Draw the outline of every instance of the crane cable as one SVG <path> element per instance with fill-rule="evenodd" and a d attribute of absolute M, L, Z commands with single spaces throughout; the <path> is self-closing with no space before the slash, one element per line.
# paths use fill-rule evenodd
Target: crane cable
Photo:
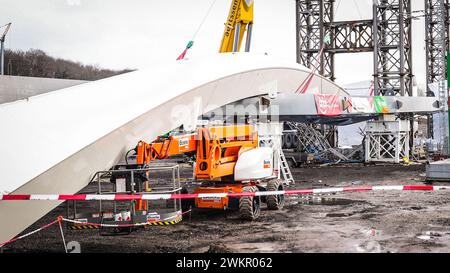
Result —
<path fill-rule="evenodd" d="M 193 46 L 195 38 L 200 30 L 201 28 L 204 24 L 212 9 L 217 1 L 218 0 L 213 0 L 213 1 L 198 27 L 194 33 L 191 39 L 187 44 L 184 50 L 178 57 L 176 60 L 179 60 L 184 59 L 185 55 L 186 55 L 188 50 Z"/>

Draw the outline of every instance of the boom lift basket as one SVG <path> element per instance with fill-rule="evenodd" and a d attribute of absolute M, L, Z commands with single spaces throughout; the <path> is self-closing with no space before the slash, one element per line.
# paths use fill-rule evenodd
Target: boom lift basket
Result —
<path fill-rule="evenodd" d="M 180 222 L 182 219 L 181 199 L 175 199 L 173 200 L 105 200 L 94 201 L 79 200 L 67 201 L 66 205 L 67 209 L 67 218 L 75 221 L 78 223 L 68 223 L 66 228 L 75 230 L 92 229 L 100 229 L 100 235 L 119 234 L 127 234 L 140 227 L 147 227 L 155 225 L 171 225 Z M 85 191 L 79 194 L 144 194 L 148 195 L 155 194 L 170 194 L 181 193 L 179 165 L 175 164 L 153 164 L 149 167 L 141 168 L 137 164 L 115 165 L 111 170 L 96 172 Z"/>

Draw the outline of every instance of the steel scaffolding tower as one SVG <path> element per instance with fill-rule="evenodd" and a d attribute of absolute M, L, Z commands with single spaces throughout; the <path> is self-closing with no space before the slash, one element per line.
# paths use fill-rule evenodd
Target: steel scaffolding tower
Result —
<path fill-rule="evenodd" d="M 300 0 L 296 2 L 297 12 L 297 61 L 309 68 L 315 70 L 320 74 L 332 80 L 335 80 L 334 69 L 334 53 L 330 52 L 325 48 L 319 59 L 319 53 L 323 45 L 324 39 L 329 32 L 330 23 L 333 22 L 333 8 L 334 0 Z"/>
<path fill-rule="evenodd" d="M 449 51 L 449 29 L 448 25 L 449 13 L 449 0 L 425 0 L 425 23 L 426 45 L 426 58 L 427 80 L 427 84 L 434 83 L 438 83 L 438 94 L 433 94 L 438 97 L 442 110 L 435 118 L 439 118 L 439 132 L 431 132 L 433 127 L 432 122 L 429 123 L 429 131 L 442 145 L 440 150 L 443 154 L 447 154 L 449 149 L 449 142 L 448 138 L 449 130 L 447 107 L 448 97 L 448 89 L 444 82 L 447 78 L 447 54 Z M 428 90 L 428 94 L 431 95 L 430 90 Z"/>
<path fill-rule="evenodd" d="M 297 32 L 297 62 L 302 64 L 329 79 L 335 81 L 335 54 L 340 53 L 345 53 L 368 52 L 373 51 L 372 32 L 372 20 L 347 21 L 343 22 L 334 22 L 334 4 L 335 0 L 296 0 Z M 322 134 L 328 135 L 331 140 L 332 146 L 337 145 L 337 132 L 336 128 L 323 126 Z M 326 37 L 329 38 L 329 43 L 325 43 Z"/>
<path fill-rule="evenodd" d="M 412 47 L 412 22 L 411 0 L 373 0 L 373 20 L 334 22 L 334 0 L 296 0 L 297 22 L 297 61 L 331 80 L 335 80 L 334 57 L 337 53 L 373 52 L 374 68 L 374 95 L 382 95 L 413 96 L 413 86 Z M 449 27 L 450 9 L 449 0 L 425 0 L 426 48 L 427 83 L 441 82 L 447 78 L 447 54 L 449 50 L 450 35 Z M 440 84 L 438 96 L 443 109 L 448 102 L 448 91 L 443 84 Z M 324 39 L 329 36 L 330 43 L 324 46 Z M 409 118 L 412 122 L 413 116 L 402 118 Z M 324 54 L 319 55 L 322 49 Z M 448 143 L 443 144 L 448 147 Z"/>
<path fill-rule="evenodd" d="M 373 9 L 373 24 L 375 29 L 374 34 L 374 85 L 375 95 L 391 95 L 412 96 L 412 59 L 411 36 L 411 0 L 379 0 L 377 5 L 374 0 Z"/>
<path fill-rule="evenodd" d="M 334 0 L 297 0 L 296 4 L 297 14 L 297 61 L 307 67 L 314 69 L 324 76 L 332 80 L 335 80 L 334 65 L 334 54 L 341 53 L 374 52 L 374 89 L 376 95 L 412 95 L 412 77 L 411 24 L 411 0 L 379 0 L 373 4 L 373 20 L 362 20 L 339 22 L 334 22 Z M 323 53 L 320 57 L 320 62 L 316 61 L 322 47 L 327 34 L 329 34 L 331 43 L 324 47 Z"/>
<path fill-rule="evenodd" d="M 334 22 L 334 0 L 296 0 L 297 20 L 297 61 L 330 79 L 335 81 L 334 62 L 334 54 L 341 53 L 373 52 L 374 68 L 374 95 L 391 95 L 412 96 L 412 77 L 411 26 L 411 5 L 410 0 L 379 0 L 373 2 L 373 20 L 363 20 Z M 330 44 L 324 45 L 327 34 L 329 38 Z M 318 63 L 318 57 L 322 49 L 323 52 Z"/>
<path fill-rule="evenodd" d="M 334 4 L 335 0 L 296 0 L 297 18 L 297 62 L 311 69 L 315 70 L 320 74 L 334 81 L 335 80 L 334 61 L 335 54 L 340 53 L 348 53 L 369 52 L 373 51 L 372 28 L 372 20 L 362 20 L 352 21 L 334 22 Z M 324 46 L 324 41 L 327 34 L 330 39 L 330 43 Z M 323 53 L 320 57 L 320 63 L 318 56 L 323 46 Z"/>
<path fill-rule="evenodd" d="M 345 53 L 368 52 L 373 51 L 372 32 L 372 20 L 347 21 L 343 22 L 334 22 L 334 4 L 335 0 L 296 0 L 297 30 L 297 62 L 302 64 L 329 79 L 335 81 L 335 54 L 340 53 Z M 333 147 L 337 144 L 337 131 L 335 127 L 323 126 L 322 133 L 330 138 Z M 329 43 L 324 44 L 327 36 Z"/>
<path fill-rule="evenodd" d="M 425 0 L 425 23 L 426 45 L 426 58 L 427 80 L 427 84 L 446 80 L 447 74 L 447 64 L 446 53 L 449 49 L 448 40 L 449 35 L 448 22 L 448 12 L 449 0 Z"/>

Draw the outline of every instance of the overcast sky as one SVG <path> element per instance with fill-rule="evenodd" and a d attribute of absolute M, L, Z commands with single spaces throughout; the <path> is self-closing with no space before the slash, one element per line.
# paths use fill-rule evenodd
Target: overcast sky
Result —
<path fill-rule="evenodd" d="M 174 59 L 179 55 L 198 27 L 214 0 L 133 0 L 129 1 L 117 0 L 0 0 L 0 25 L 9 22 L 13 23 L 6 44 L 6 48 L 26 50 L 30 48 L 42 49 L 50 55 L 114 69 L 151 67 L 155 62 Z M 255 0 L 255 21 L 251 51 L 256 52 L 266 52 L 273 56 L 296 62 L 295 11 L 295 0 Z M 195 40 L 194 46 L 189 53 L 188 57 L 214 53 L 218 51 L 226 18 L 231 0 L 217 0 Z M 348 83 L 370 79 L 373 73 L 372 53 L 338 55 L 336 59 L 337 83 Z M 336 5 L 341 2 L 336 12 L 336 20 L 367 19 L 372 17 L 371 0 L 336 0 Z M 425 77 L 424 27 L 423 18 L 419 21 L 414 21 L 414 59 L 415 73 L 421 83 Z M 423 10 L 423 0 L 413 0 L 413 10 Z"/>

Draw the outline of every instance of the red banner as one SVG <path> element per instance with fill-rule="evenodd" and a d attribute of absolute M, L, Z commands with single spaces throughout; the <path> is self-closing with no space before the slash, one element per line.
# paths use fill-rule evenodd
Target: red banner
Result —
<path fill-rule="evenodd" d="M 341 115 L 342 113 L 342 108 L 340 100 L 340 97 L 336 95 L 316 94 L 314 96 L 318 115 L 330 116 L 334 116 Z"/>

